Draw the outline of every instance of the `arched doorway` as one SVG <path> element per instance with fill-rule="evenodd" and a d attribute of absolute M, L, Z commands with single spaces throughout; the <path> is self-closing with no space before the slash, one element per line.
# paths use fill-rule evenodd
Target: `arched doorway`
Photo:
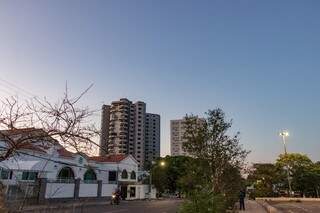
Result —
<path fill-rule="evenodd" d="M 130 179 L 135 180 L 136 179 L 136 175 L 135 171 L 132 171 L 130 177 Z"/>
<path fill-rule="evenodd" d="M 59 171 L 58 176 L 57 178 L 61 180 L 74 180 L 74 173 L 72 169 L 73 168 L 68 167 L 64 167 Z"/>
<path fill-rule="evenodd" d="M 121 178 L 123 179 L 127 179 L 128 177 L 128 173 L 125 169 L 122 171 Z"/>
<path fill-rule="evenodd" d="M 92 182 L 96 180 L 97 180 L 96 174 L 93 169 L 88 169 L 85 173 L 83 178 L 84 182 Z"/>

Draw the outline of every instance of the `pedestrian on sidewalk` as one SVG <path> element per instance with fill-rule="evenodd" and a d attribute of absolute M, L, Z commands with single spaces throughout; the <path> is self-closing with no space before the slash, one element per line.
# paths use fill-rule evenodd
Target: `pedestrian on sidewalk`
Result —
<path fill-rule="evenodd" d="M 240 210 L 245 210 L 245 200 L 244 202 L 246 195 L 245 190 L 241 190 L 239 194 L 240 208 Z"/>

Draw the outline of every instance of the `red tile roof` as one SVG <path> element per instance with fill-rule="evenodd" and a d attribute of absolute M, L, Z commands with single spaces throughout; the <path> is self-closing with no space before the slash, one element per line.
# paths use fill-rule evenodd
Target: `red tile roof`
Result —
<path fill-rule="evenodd" d="M 91 160 L 101 162 L 119 162 L 123 160 L 127 157 L 126 155 L 122 155 L 118 154 L 119 155 L 115 155 L 99 156 L 95 156 L 88 158 Z"/>
<path fill-rule="evenodd" d="M 62 147 L 58 150 L 59 155 L 63 157 L 73 157 L 73 153 L 70 152 L 64 149 L 59 143 L 59 142 L 47 134 L 43 129 L 31 128 L 19 128 L 21 129 L 0 130 L 0 139 L 4 139 L 3 135 L 4 135 L 10 138 L 14 141 L 16 142 L 17 149 L 23 149 L 45 153 L 46 153 L 46 150 L 50 149 L 51 145 L 58 146 Z M 21 141 L 19 141 L 21 137 L 22 137 Z M 24 136 L 26 140 L 23 140 Z M 45 143 L 48 142 L 50 143 Z"/>
<path fill-rule="evenodd" d="M 53 144 L 59 144 L 59 142 L 53 138 L 45 131 L 43 129 L 35 128 L 31 127 L 33 128 L 24 128 L 14 129 L 4 130 L 0 130 L 0 139 L 4 139 L 4 135 L 14 140 L 19 140 L 19 136 L 22 137 L 29 139 L 27 140 L 32 140 L 32 143 L 33 141 L 38 139 L 39 141 L 42 140 L 50 141 Z"/>
<path fill-rule="evenodd" d="M 24 133 L 29 133 L 37 130 L 38 131 L 43 131 L 42 129 L 28 128 L 20 128 L 18 129 L 12 129 L 4 130 L 0 130 L 1 133 L 6 135 L 9 136 L 18 135 Z"/>
<path fill-rule="evenodd" d="M 29 150 L 36 151 L 44 153 L 46 153 L 46 152 L 42 147 L 32 144 L 29 142 L 23 142 L 25 143 L 21 143 L 17 144 L 17 149 L 24 149 Z"/>
<path fill-rule="evenodd" d="M 58 149 L 57 151 L 59 155 L 59 156 L 63 157 L 72 158 L 73 157 L 75 153 L 69 151 L 62 147 L 63 148 Z"/>

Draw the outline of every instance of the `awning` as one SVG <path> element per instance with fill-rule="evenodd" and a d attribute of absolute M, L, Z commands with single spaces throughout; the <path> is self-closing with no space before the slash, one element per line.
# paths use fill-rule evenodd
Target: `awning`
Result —
<path fill-rule="evenodd" d="M 40 161 L 32 160 L 19 160 L 9 159 L 11 160 L 7 160 L 0 162 L 0 167 L 4 169 L 10 170 L 27 171 L 44 172 L 48 172 L 47 165 L 47 163 L 48 162 L 39 160 Z"/>

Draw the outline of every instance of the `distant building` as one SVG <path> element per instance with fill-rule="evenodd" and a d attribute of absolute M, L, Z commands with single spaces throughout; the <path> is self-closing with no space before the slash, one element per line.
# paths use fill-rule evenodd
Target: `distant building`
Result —
<path fill-rule="evenodd" d="M 140 167 L 143 167 L 144 163 L 160 156 L 160 115 L 146 113 L 146 103 L 139 101 L 134 103 L 124 98 L 123 98 L 118 101 L 114 101 L 109 105 L 103 105 L 102 110 L 100 149 L 100 155 L 102 156 L 108 154 L 130 154 L 135 157 L 138 162 Z"/>
<path fill-rule="evenodd" d="M 183 149 L 183 144 L 186 140 L 184 139 L 185 129 L 185 125 L 184 127 L 186 120 L 184 119 L 179 119 L 175 120 L 171 120 L 170 123 L 170 137 L 171 151 L 171 155 L 174 156 L 190 156 L 190 154 Z M 199 123 L 204 122 L 205 120 L 201 118 L 198 119 Z"/>
<path fill-rule="evenodd" d="M 146 115 L 145 126 L 146 126 L 145 131 L 145 161 L 147 162 L 151 162 L 155 160 L 160 157 L 160 115 L 156 114 L 147 113 Z"/>

